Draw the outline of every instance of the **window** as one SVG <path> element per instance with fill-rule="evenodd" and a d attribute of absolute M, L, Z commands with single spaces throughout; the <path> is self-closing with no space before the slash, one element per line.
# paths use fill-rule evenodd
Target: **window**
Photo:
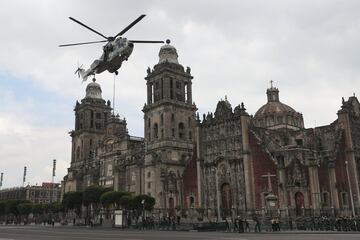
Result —
<path fill-rule="evenodd" d="M 171 121 L 174 122 L 175 120 L 175 116 L 172 112 L 171 117 Z"/>
<path fill-rule="evenodd" d="M 341 194 L 342 204 L 344 206 L 348 206 L 348 194 L 346 192 L 342 192 Z"/>
<path fill-rule="evenodd" d="M 303 146 L 303 140 L 301 139 L 296 139 L 296 145 L 299 146 Z"/>
<path fill-rule="evenodd" d="M 172 128 L 172 137 L 175 137 L 175 130 L 176 129 Z"/>
<path fill-rule="evenodd" d="M 136 180 L 136 174 L 137 173 L 133 172 L 131 174 L 131 181 L 135 182 Z"/>
<path fill-rule="evenodd" d="M 170 82 L 170 99 L 173 99 L 173 80 L 171 77 Z"/>
<path fill-rule="evenodd" d="M 161 138 L 164 138 L 164 129 L 161 129 Z"/>
<path fill-rule="evenodd" d="M 179 123 L 178 128 L 179 133 L 179 137 L 181 140 L 184 136 L 184 124 L 183 123 Z"/>
<path fill-rule="evenodd" d="M 107 176 L 112 176 L 113 170 L 112 172 L 113 169 L 111 164 L 110 163 L 107 167 Z"/>
<path fill-rule="evenodd" d="M 158 138 L 158 125 L 156 122 L 154 125 L 154 138 Z"/>
<path fill-rule="evenodd" d="M 162 113 L 160 116 L 160 125 L 162 126 L 164 121 L 164 117 Z"/>
<path fill-rule="evenodd" d="M 151 187 L 151 182 L 148 182 L 147 184 L 147 188 L 150 189 Z"/>
<path fill-rule="evenodd" d="M 323 205 L 324 207 L 328 207 L 329 205 L 329 193 L 327 192 L 323 192 L 322 195 L 323 200 L 322 198 Z"/>
<path fill-rule="evenodd" d="M 101 119 L 101 113 L 96 113 L 96 119 Z"/>
<path fill-rule="evenodd" d="M 104 124 L 106 127 L 107 123 L 107 113 L 104 113 Z"/>
<path fill-rule="evenodd" d="M 76 152 L 76 160 L 79 160 L 80 158 L 80 148 L 78 145 Z"/>
<path fill-rule="evenodd" d="M 181 89 L 181 82 L 177 81 L 176 82 L 176 87 L 177 89 Z"/>
<path fill-rule="evenodd" d="M 95 125 L 96 129 L 99 129 L 97 130 L 101 129 L 101 123 L 97 122 Z"/>
<path fill-rule="evenodd" d="M 151 121 L 149 117 L 148 119 L 148 125 L 149 129 L 151 125 Z"/>
<path fill-rule="evenodd" d="M 151 177 L 151 173 L 150 170 L 147 174 L 147 177 L 150 178 Z"/>
<path fill-rule="evenodd" d="M 191 141 L 192 137 L 192 133 L 193 132 L 189 131 L 189 138 Z"/>

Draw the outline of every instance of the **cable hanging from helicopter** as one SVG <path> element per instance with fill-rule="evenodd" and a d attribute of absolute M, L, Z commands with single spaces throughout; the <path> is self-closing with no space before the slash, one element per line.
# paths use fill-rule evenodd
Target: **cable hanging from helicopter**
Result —
<path fill-rule="evenodd" d="M 83 81 L 86 81 L 89 76 L 94 76 L 95 74 L 99 74 L 107 70 L 108 72 L 118 74 L 118 70 L 121 66 L 123 61 L 128 60 L 128 59 L 132 52 L 134 47 L 134 43 L 164 43 L 164 41 L 133 40 L 129 40 L 121 36 L 126 32 L 146 16 L 147 15 L 142 14 L 136 19 L 116 35 L 107 37 L 99 32 L 81 22 L 75 18 L 69 17 L 69 19 L 77 23 L 107 40 L 103 40 L 86 42 L 67 44 L 59 45 L 59 47 L 63 47 L 83 45 L 98 43 L 106 43 L 103 47 L 103 53 L 99 59 L 94 60 L 89 69 L 86 70 L 80 66 L 77 69 L 75 73 L 82 77 Z"/>

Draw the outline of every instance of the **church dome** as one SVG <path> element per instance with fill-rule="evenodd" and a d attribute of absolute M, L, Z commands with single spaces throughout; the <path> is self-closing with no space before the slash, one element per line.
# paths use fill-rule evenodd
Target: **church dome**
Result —
<path fill-rule="evenodd" d="M 167 62 L 174 63 L 178 64 L 178 56 L 176 48 L 174 46 L 170 45 L 170 39 L 166 40 L 166 44 L 161 47 L 159 53 L 159 63 Z"/>
<path fill-rule="evenodd" d="M 95 82 L 95 79 L 93 79 L 93 82 L 89 83 L 86 88 L 86 94 L 85 98 L 88 99 L 86 98 L 98 99 L 102 99 L 102 92 L 101 88 L 99 84 Z"/>
<path fill-rule="evenodd" d="M 304 126 L 302 114 L 296 111 L 291 107 L 279 101 L 279 90 L 271 85 L 271 88 L 267 89 L 267 94 L 268 102 L 264 105 L 255 113 L 254 118 L 254 125 L 259 127 L 263 127 L 271 129 L 287 128 L 296 130 L 304 128 Z"/>

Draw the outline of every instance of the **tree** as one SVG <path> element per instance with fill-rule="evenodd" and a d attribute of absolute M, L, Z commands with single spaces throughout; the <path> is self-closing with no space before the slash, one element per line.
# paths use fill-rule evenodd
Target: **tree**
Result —
<path fill-rule="evenodd" d="M 17 207 L 19 204 L 26 203 L 30 203 L 30 201 L 26 200 L 7 200 L 6 202 L 5 209 L 5 213 L 8 214 L 12 214 L 17 217 L 19 215 L 19 211 Z"/>
<path fill-rule="evenodd" d="M 131 205 L 131 207 L 135 212 L 138 218 L 141 214 L 143 214 L 144 209 L 148 211 L 152 211 L 155 204 L 155 198 L 152 197 L 147 195 L 138 195 L 133 198 L 130 205 Z"/>
<path fill-rule="evenodd" d="M 63 207 L 61 203 L 55 202 L 49 204 L 49 208 L 52 213 L 58 213 L 63 211 Z"/>
<path fill-rule="evenodd" d="M 83 196 L 83 192 L 81 191 L 77 191 L 73 192 L 68 192 L 64 194 L 63 198 L 62 205 L 65 211 L 72 210 L 74 210 L 77 215 L 80 216 L 82 204 Z"/>
<path fill-rule="evenodd" d="M 5 214 L 6 202 L 4 201 L 0 201 L 0 216 L 4 215 Z"/>
<path fill-rule="evenodd" d="M 21 203 L 17 205 L 17 209 L 20 216 L 24 216 L 26 220 L 25 219 L 24 222 L 25 224 L 25 220 L 27 222 L 28 219 L 28 215 L 32 212 L 33 204 L 31 203 Z"/>
<path fill-rule="evenodd" d="M 127 196 L 131 197 L 131 194 L 127 192 L 115 191 L 110 191 L 105 193 L 101 196 L 100 200 L 103 205 L 108 207 L 112 205 L 116 208 L 124 207 L 122 204 L 122 197 Z"/>
<path fill-rule="evenodd" d="M 93 208 L 95 216 L 96 216 L 99 214 L 100 208 L 100 198 L 102 194 L 106 192 L 112 190 L 108 188 L 103 188 L 99 186 L 90 186 L 86 188 L 83 193 L 83 203 L 87 208 L 87 215 L 89 218 L 89 208 L 90 206 Z"/>
<path fill-rule="evenodd" d="M 43 213 L 44 209 L 44 208 L 43 204 L 33 204 L 32 209 L 32 213 L 35 215 L 39 215 Z"/>
<path fill-rule="evenodd" d="M 120 204 L 124 209 L 128 210 L 130 209 L 133 198 L 130 194 L 126 195 L 123 195 L 120 199 Z"/>

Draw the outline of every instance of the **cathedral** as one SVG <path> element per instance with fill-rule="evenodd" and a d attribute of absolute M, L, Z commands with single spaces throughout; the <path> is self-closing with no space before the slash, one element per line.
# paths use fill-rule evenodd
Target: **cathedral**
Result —
<path fill-rule="evenodd" d="M 158 63 L 147 70 L 146 82 L 147 96 L 142 110 L 144 115 L 144 137 L 129 136 L 126 119 L 113 114 L 110 101 L 105 101 L 102 97 L 101 86 L 94 81 L 87 85 L 85 98 L 75 104 L 75 128 L 70 133 L 72 141 L 71 162 L 68 172 L 63 181 L 63 192 L 82 190 L 88 186 L 95 185 L 110 187 L 117 191 L 126 191 L 136 194 L 147 194 L 155 198 L 156 202 L 155 208 L 167 215 L 174 216 L 179 209 L 202 209 L 202 215 L 225 217 L 273 210 L 293 216 L 303 216 L 306 212 L 317 213 L 325 212 L 341 215 L 351 215 L 360 210 L 360 105 L 358 99 L 354 96 L 344 99 L 337 113 L 337 119 L 328 125 L 314 128 L 305 128 L 302 114 L 280 101 L 279 89 L 272 85 L 266 90 L 267 101 L 254 115 L 250 115 L 242 102 L 233 108 L 226 98 L 218 102 L 214 113 L 199 114 L 192 98 L 192 82 L 191 67 L 184 68 L 178 61 L 177 49 L 168 42 L 160 48 Z"/>

